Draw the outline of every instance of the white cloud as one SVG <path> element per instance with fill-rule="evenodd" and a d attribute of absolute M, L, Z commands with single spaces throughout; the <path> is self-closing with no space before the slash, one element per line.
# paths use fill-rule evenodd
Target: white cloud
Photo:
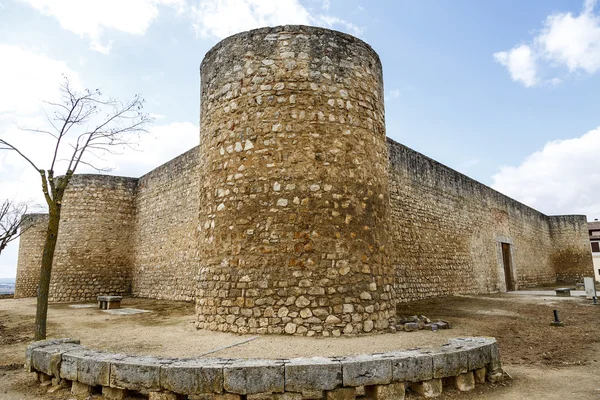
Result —
<path fill-rule="evenodd" d="M 532 154 L 525 158 L 519 166 L 503 166 L 498 173 L 493 176 L 493 188 L 528 205 L 548 214 L 586 214 L 591 219 L 600 217 L 600 198 L 595 184 L 600 181 L 600 171 L 596 167 L 600 150 L 600 126 L 577 138 L 547 142 L 543 149 Z"/>
<path fill-rule="evenodd" d="M 299 0 L 199 0 L 196 6 L 192 6 L 192 16 L 197 35 L 206 38 L 213 37 L 221 39 L 239 32 L 261 27 L 290 24 L 311 25 L 318 25 L 331 28 L 337 26 L 347 30 L 356 35 L 363 33 L 361 28 L 349 22 L 330 15 L 311 15 L 307 8 L 302 5 Z"/>
<path fill-rule="evenodd" d="M 77 73 L 69 68 L 67 64 L 33 51 L 27 51 L 17 47 L 0 44 L 0 59 L 7 61 L 0 63 L 0 87 L 2 91 L 0 98 L 0 137 L 19 148 L 40 168 L 48 168 L 54 141 L 49 135 L 21 130 L 17 127 L 41 128 L 48 124 L 42 110 L 41 100 L 57 101 L 60 95 L 59 86 L 63 74 L 69 76 L 74 87 L 78 89 L 84 87 Z M 187 122 L 176 122 L 150 128 L 147 134 L 141 135 L 137 150 L 126 149 L 120 154 L 107 154 L 103 156 L 102 167 L 114 168 L 111 173 L 116 175 L 139 176 L 148 172 L 163 163 L 197 145 L 199 141 L 199 129 L 197 125 Z M 46 207 L 42 194 L 39 174 L 17 154 L 11 151 L 0 150 L 0 197 L 24 201 L 30 201 L 40 206 L 30 211 L 44 211 Z M 2 252 L 0 265 L 0 276 L 14 276 L 18 246 L 14 244 L 8 249 Z M 97 172 L 89 167 L 83 166 L 76 172 L 81 173 Z M 59 165 L 56 169 L 57 173 L 61 173 L 65 170 Z M 164 119 L 164 115 L 156 114 L 157 119 Z"/>
<path fill-rule="evenodd" d="M 397 99 L 400 97 L 400 90 L 398 89 L 392 89 L 394 90 L 390 90 L 384 97 L 385 101 L 389 101 Z"/>
<path fill-rule="evenodd" d="M 112 41 L 103 42 L 102 37 L 105 29 L 112 29 L 134 35 L 143 35 L 159 14 L 158 5 L 166 5 L 181 10 L 185 7 L 185 0 L 55 0 L 21 0 L 44 14 L 56 18 L 63 29 L 70 31 L 82 37 L 88 37 L 91 49 L 106 54 L 110 52 Z"/>
<path fill-rule="evenodd" d="M 58 87 L 62 74 L 67 75 L 78 86 L 80 85 L 78 75 L 62 61 L 54 60 L 36 52 L 27 51 L 15 46 L 0 44 L 0 70 L 0 86 L 2 93 L 0 97 L 0 122 L 15 115 L 30 115 L 39 110 L 39 99 L 55 100 L 59 94 Z"/>
<path fill-rule="evenodd" d="M 506 67 L 509 71 L 511 78 L 515 81 L 523 83 L 527 87 L 534 86 L 537 82 L 537 74 L 535 61 L 531 49 L 528 45 L 521 45 L 509 51 L 498 52 L 493 55 L 495 60 Z"/>
<path fill-rule="evenodd" d="M 600 68 L 600 17 L 593 12 L 596 5 L 596 0 L 586 0 L 579 16 L 568 12 L 555 13 L 547 17 L 539 34 L 528 44 L 519 46 L 508 52 L 499 52 L 494 54 L 494 58 L 508 69 L 513 80 L 522 82 L 527 87 L 533 86 L 541 82 L 556 85 L 559 78 L 539 79 L 538 74 L 540 68 L 536 68 L 535 61 L 547 69 L 565 68 L 571 73 L 580 71 L 591 74 L 597 72 Z"/>

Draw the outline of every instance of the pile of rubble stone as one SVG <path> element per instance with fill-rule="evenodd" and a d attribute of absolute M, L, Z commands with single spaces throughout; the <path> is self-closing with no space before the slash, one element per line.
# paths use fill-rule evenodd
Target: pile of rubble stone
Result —
<path fill-rule="evenodd" d="M 452 327 L 451 323 L 447 321 L 443 320 L 439 320 L 435 322 L 423 315 L 413 315 L 415 316 L 401 317 L 399 321 L 396 326 L 396 331 L 404 331 L 409 332 L 421 330 L 425 330 L 436 331 L 439 329 L 451 329 Z"/>

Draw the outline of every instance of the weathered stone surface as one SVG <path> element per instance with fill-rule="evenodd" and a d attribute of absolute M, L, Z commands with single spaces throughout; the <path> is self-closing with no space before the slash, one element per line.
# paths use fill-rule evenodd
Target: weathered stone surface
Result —
<path fill-rule="evenodd" d="M 462 338 L 450 339 L 449 343 L 457 346 L 461 346 L 466 349 L 468 349 L 468 370 L 474 370 L 484 367 L 491 363 L 492 359 L 492 346 L 497 345 L 494 338 L 478 337 L 471 337 L 469 338 Z"/>
<path fill-rule="evenodd" d="M 343 386 L 355 386 L 376 385 L 387 384 L 392 381 L 392 365 L 391 360 L 383 358 L 377 358 L 367 355 L 362 355 L 358 356 L 354 356 L 341 359 L 343 380 Z"/>
<path fill-rule="evenodd" d="M 81 342 L 77 339 L 65 338 L 58 339 L 50 339 L 46 340 L 36 341 L 28 345 L 26 349 L 25 360 L 25 367 L 28 372 L 33 372 L 31 362 L 33 350 L 39 348 L 49 346 L 69 343 L 70 344 L 78 344 Z"/>
<path fill-rule="evenodd" d="M 288 360 L 285 364 L 285 390 L 292 392 L 300 392 L 316 390 L 322 391 L 325 390 L 332 390 L 338 387 L 342 386 L 342 366 L 339 361 L 335 361 L 329 358 L 317 357 L 312 358 L 298 358 Z"/>
<path fill-rule="evenodd" d="M 80 396 L 85 397 L 89 396 L 92 392 L 92 387 L 88 385 L 75 381 L 73 381 L 72 384 L 71 389 L 71 393 L 76 396 Z"/>
<path fill-rule="evenodd" d="M 175 393 L 163 391 L 159 391 L 161 392 L 149 392 L 148 400 L 185 400 L 185 397 L 181 395 Z"/>
<path fill-rule="evenodd" d="M 369 45 L 354 37 L 326 29 L 302 26 L 284 26 L 243 32 L 223 40 L 207 53 L 201 65 L 201 145 L 138 179 L 95 175 L 75 175 L 65 194 L 49 300 L 66 301 L 92 299 L 99 294 L 131 294 L 143 297 L 196 301 L 198 328 L 243 333 L 338 336 L 393 330 L 396 302 L 460 293 L 503 292 L 507 286 L 501 270 L 501 243 L 511 244 L 516 287 L 575 280 L 593 272 L 585 216 L 546 216 L 385 137 L 383 81 L 380 59 Z M 15 297 L 35 295 L 44 235 L 45 216 L 30 216 L 22 239 Z M 440 232 L 451 233 L 452 240 L 440 240 Z"/>
<path fill-rule="evenodd" d="M 431 380 L 420 382 L 414 382 L 409 384 L 409 387 L 414 391 L 424 397 L 429 398 L 437 397 L 441 395 L 442 391 L 442 379 L 431 379 Z"/>
<path fill-rule="evenodd" d="M 72 343 L 62 343 L 62 344 L 39 346 L 31 349 L 31 368 L 49 375 L 56 377 L 60 377 L 60 366 L 62 358 L 62 354 L 71 350 L 81 348 L 80 345 Z"/>
<path fill-rule="evenodd" d="M 243 398 L 243 396 L 239 394 L 224 393 L 222 394 L 215 394 L 213 398 L 213 400 L 242 400 Z"/>
<path fill-rule="evenodd" d="M 103 386 L 102 389 L 102 394 L 104 398 L 111 400 L 124 400 L 127 396 L 127 391 L 123 389 L 113 388 L 107 386 Z"/>
<path fill-rule="evenodd" d="M 433 374 L 434 378 L 442 378 L 452 376 L 456 376 L 462 373 L 466 373 L 468 370 L 468 352 L 466 348 L 448 345 L 444 345 L 440 349 L 436 349 L 431 352 L 431 355 L 433 359 Z"/>
<path fill-rule="evenodd" d="M 469 372 L 462 374 L 459 375 L 454 378 L 455 386 L 459 391 L 469 391 L 475 388 L 475 382 L 474 375 L 472 371 L 469 371 Z"/>
<path fill-rule="evenodd" d="M 110 362 L 112 359 L 112 354 L 84 348 L 67 352 L 63 354 L 60 372 L 61 376 L 66 379 L 75 380 L 93 386 L 110 386 Z"/>
<path fill-rule="evenodd" d="M 165 389 L 174 392 L 188 395 L 208 393 L 221 393 L 223 390 L 223 367 L 230 361 L 226 359 L 200 359 L 179 360 L 167 365 L 162 366 L 160 370 L 160 378 L 161 386 Z"/>
<path fill-rule="evenodd" d="M 433 358 L 431 354 L 417 350 L 407 350 L 405 351 L 401 351 L 386 353 L 383 356 L 390 359 L 392 364 L 392 379 L 397 382 L 400 381 L 415 382 L 433 379 Z"/>
<path fill-rule="evenodd" d="M 474 375 L 475 383 L 480 384 L 484 384 L 486 380 L 486 368 L 484 367 L 485 368 L 480 368 L 473 371 L 474 373 Z"/>
<path fill-rule="evenodd" d="M 354 400 L 356 397 L 356 388 L 353 387 L 349 388 L 344 387 L 330 391 L 325 391 L 323 399 L 326 400 Z"/>
<path fill-rule="evenodd" d="M 403 400 L 405 397 L 405 384 L 402 382 L 398 382 L 385 385 L 365 386 L 365 393 L 366 397 L 372 400 Z"/>
<path fill-rule="evenodd" d="M 160 359 L 152 357 L 134 356 L 125 356 L 121 357 L 115 356 L 110 361 L 110 387 L 140 391 L 160 390 L 160 371 L 161 365 L 168 364 L 167 360 Z"/>
<path fill-rule="evenodd" d="M 247 359 L 249 360 L 238 359 L 225 366 L 223 370 L 223 386 L 226 392 L 241 394 L 248 394 L 268 392 L 284 392 L 285 373 L 283 361 L 273 360 L 259 360 Z"/>

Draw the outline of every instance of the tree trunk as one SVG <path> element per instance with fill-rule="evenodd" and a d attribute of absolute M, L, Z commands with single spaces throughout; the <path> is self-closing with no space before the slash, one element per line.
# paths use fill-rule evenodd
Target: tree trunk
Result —
<path fill-rule="evenodd" d="M 42 260 L 38 290 L 34 340 L 42 340 L 46 339 L 46 330 L 49 290 L 54 254 L 57 242 L 60 218 L 60 204 L 58 205 L 49 207 L 49 221 Z"/>

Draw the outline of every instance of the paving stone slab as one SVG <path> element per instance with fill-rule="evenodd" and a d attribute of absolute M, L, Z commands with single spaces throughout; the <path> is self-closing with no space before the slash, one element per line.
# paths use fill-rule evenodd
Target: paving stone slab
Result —
<path fill-rule="evenodd" d="M 342 386 L 343 382 L 342 373 L 342 366 L 340 362 L 331 358 L 317 357 L 312 358 L 297 358 L 286 361 L 285 366 L 285 390 L 291 392 L 332 390 Z"/>
<path fill-rule="evenodd" d="M 196 359 L 178 360 L 170 364 L 161 366 L 160 373 L 160 383 L 162 388 L 173 392 L 187 395 L 191 395 L 223 392 L 223 368 L 232 360 L 215 358 L 211 359 L 201 359 Z"/>
<path fill-rule="evenodd" d="M 285 373 L 284 362 L 280 360 L 241 359 L 232 361 L 232 362 L 224 367 L 224 388 L 227 392 L 244 395 L 267 392 L 278 393 L 284 392 L 285 380 Z"/>
<path fill-rule="evenodd" d="M 149 313 L 153 311 L 148 310 L 129 308 L 119 308 L 117 309 L 110 309 L 102 310 L 102 313 L 103 312 L 114 315 L 130 315 L 144 313 Z"/>

